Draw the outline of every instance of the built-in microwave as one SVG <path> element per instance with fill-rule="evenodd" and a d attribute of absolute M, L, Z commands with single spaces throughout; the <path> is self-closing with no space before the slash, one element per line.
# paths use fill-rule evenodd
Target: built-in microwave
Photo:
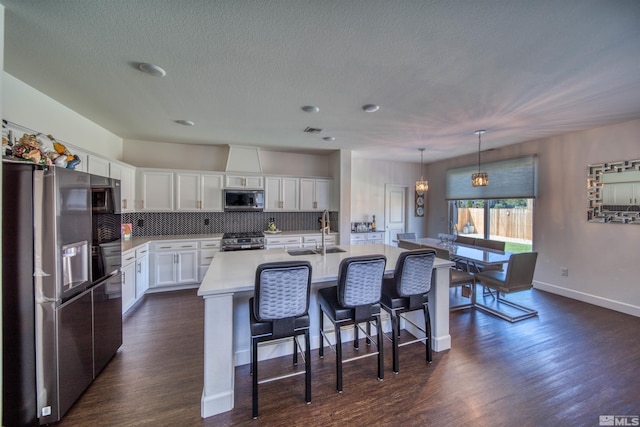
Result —
<path fill-rule="evenodd" d="M 228 189 L 224 191 L 224 211 L 263 211 L 264 207 L 264 190 L 234 190 Z"/>

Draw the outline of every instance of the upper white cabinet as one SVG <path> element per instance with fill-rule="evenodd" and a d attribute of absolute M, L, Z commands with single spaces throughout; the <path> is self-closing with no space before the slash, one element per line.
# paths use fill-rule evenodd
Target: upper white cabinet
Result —
<path fill-rule="evenodd" d="M 109 160 L 93 155 L 88 155 L 88 172 L 92 174 L 101 176 L 106 177 L 110 177 L 110 164 Z"/>
<path fill-rule="evenodd" d="M 615 183 L 606 183 L 603 192 L 603 203 L 606 205 L 636 205 L 640 204 L 640 182 L 619 182 Z"/>
<path fill-rule="evenodd" d="M 236 188 L 259 189 L 264 189 L 264 182 L 262 176 L 246 175 L 226 175 L 226 179 L 225 188 Z"/>
<path fill-rule="evenodd" d="M 181 211 L 222 211 L 222 184 L 224 175 L 220 174 L 216 174 L 192 172 L 176 172 L 176 210 Z"/>
<path fill-rule="evenodd" d="M 175 176 L 176 188 L 176 211 L 198 211 L 202 210 L 211 211 L 223 211 L 222 203 L 223 179 L 223 174 L 215 174 L 191 172 L 177 172 Z"/>
<path fill-rule="evenodd" d="M 140 202 L 139 210 L 146 211 L 173 211 L 174 207 L 174 174 L 170 171 L 162 170 L 140 169 L 138 172 L 138 191 Z"/>
<path fill-rule="evenodd" d="M 134 212 L 135 186 L 135 168 L 126 164 L 111 162 L 109 177 L 120 180 L 121 186 L 121 212 Z"/>
<path fill-rule="evenodd" d="M 300 178 L 300 210 L 305 211 L 320 211 L 326 209 L 331 209 L 332 189 L 332 180 L 328 179 L 322 179 Z"/>
<path fill-rule="evenodd" d="M 176 203 L 175 210 L 182 211 L 187 211 L 200 210 L 202 205 L 201 188 L 200 174 L 196 173 L 190 173 L 180 172 L 175 174 L 176 196 Z"/>
<path fill-rule="evenodd" d="M 265 211 L 298 211 L 300 207 L 299 197 L 300 179 L 292 177 L 265 177 Z"/>

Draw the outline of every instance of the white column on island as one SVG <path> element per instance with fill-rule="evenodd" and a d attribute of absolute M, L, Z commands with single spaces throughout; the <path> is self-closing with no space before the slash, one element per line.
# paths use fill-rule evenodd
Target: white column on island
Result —
<path fill-rule="evenodd" d="M 204 298 L 205 309 L 204 318 L 205 325 L 204 344 L 204 385 L 201 403 L 201 417 L 204 418 L 231 410 L 234 406 L 234 382 L 235 378 L 233 340 L 233 293 L 208 296 Z"/>

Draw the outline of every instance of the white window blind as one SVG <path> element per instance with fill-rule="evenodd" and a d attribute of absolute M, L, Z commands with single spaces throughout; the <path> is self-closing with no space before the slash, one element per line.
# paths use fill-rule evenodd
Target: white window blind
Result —
<path fill-rule="evenodd" d="M 473 187 L 471 183 L 471 175 L 478 171 L 477 165 L 467 167 L 448 170 L 446 176 L 446 200 L 467 200 L 513 198 L 535 198 L 537 194 L 537 156 L 534 155 L 502 161 L 482 164 L 481 170 L 488 173 L 489 179 L 489 185 L 485 187 Z"/>

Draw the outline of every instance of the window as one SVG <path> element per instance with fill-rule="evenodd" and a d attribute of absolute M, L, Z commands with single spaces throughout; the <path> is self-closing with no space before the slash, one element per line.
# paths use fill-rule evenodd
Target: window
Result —
<path fill-rule="evenodd" d="M 460 200 L 450 201 L 451 232 L 456 232 L 460 235 L 501 241 L 505 241 L 505 252 L 528 252 L 532 250 L 532 224 L 534 199 L 521 198 L 519 199 Z"/>

